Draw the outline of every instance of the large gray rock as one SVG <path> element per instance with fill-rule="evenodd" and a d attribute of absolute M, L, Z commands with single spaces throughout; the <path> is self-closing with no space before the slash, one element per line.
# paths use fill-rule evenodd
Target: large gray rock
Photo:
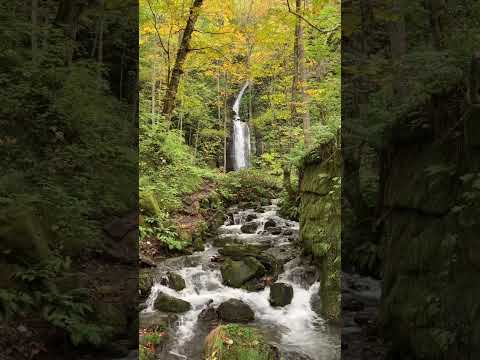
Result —
<path fill-rule="evenodd" d="M 226 322 L 245 323 L 249 322 L 254 320 L 255 316 L 253 310 L 247 304 L 240 300 L 236 299 L 229 299 L 218 307 L 217 311 L 220 319 Z"/>
<path fill-rule="evenodd" d="M 227 244 L 222 248 L 218 250 L 221 255 L 230 257 L 235 260 L 240 260 L 245 257 L 250 256 L 256 257 L 264 250 L 268 249 L 270 247 L 268 244 L 264 245 L 250 244 L 247 245 L 243 244 Z"/>
<path fill-rule="evenodd" d="M 259 224 L 255 222 L 248 222 L 241 226 L 241 231 L 244 233 L 250 234 L 254 234 L 255 233 L 257 229 Z"/>
<path fill-rule="evenodd" d="M 154 272 L 150 269 L 140 269 L 139 274 L 139 294 L 141 298 L 146 298 L 149 294 L 151 289 L 154 284 Z"/>
<path fill-rule="evenodd" d="M 269 300 L 271 305 L 277 307 L 285 306 L 291 303 L 293 296 L 293 290 L 292 286 L 287 284 L 278 282 L 274 284 L 270 287 L 270 298 Z"/>
<path fill-rule="evenodd" d="M 264 225 L 264 229 L 266 229 L 270 228 L 275 227 L 277 226 L 276 222 L 272 219 L 270 219 L 266 221 Z"/>
<path fill-rule="evenodd" d="M 181 313 L 189 311 L 191 308 L 191 304 L 188 302 L 162 293 L 159 294 L 154 303 L 154 308 L 160 311 L 172 313 Z"/>
<path fill-rule="evenodd" d="M 177 291 L 179 291 L 183 290 L 186 286 L 185 281 L 182 277 L 182 276 L 176 273 L 170 272 L 167 273 L 168 281 L 168 286 L 173 289 Z"/>
<path fill-rule="evenodd" d="M 247 257 L 240 261 L 234 261 L 230 259 L 226 260 L 221 269 L 224 284 L 232 287 L 239 288 L 250 279 L 263 276 L 265 272 L 265 268 L 261 262 L 252 257 Z"/>

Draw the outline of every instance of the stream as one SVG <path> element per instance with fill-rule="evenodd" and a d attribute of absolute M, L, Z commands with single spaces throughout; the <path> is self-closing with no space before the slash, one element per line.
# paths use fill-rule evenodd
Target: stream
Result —
<path fill-rule="evenodd" d="M 198 316 L 208 306 L 216 307 L 230 298 L 239 299 L 249 305 L 255 314 L 255 320 L 247 325 L 257 328 L 265 337 L 267 341 L 278 349 L 283 359 L 300 360 L 340 360 L 340 329 L 326 323 L 319 314 L 321 305 L 318 293 L 320 285 L 317 280 L 317 275 L 308 261 L 300 256 L 300 250 L 295 242 L 298 237 L 299 226 L 297 222 L 285 220 L 278 216 L 277 201 L 273 200 L 271 204 L 255 210 L 251 209 L 242 210 L 236 207 L 229 209 L 230 217 L 218 230 L 218 234 L 214 243 L 206 244 L 205 250 L 184 256 L 168 259 L 158 264 L 157 269 L 159 278 L 170 270 L 184 277 L 186 288 L 178 292 L 158 282 L 153 286 L 151 293 L 140 316 L 147 317 L 157 313 L 152 306 L 159 292 L 190 302 L 192 306 L 191 310 L 180 315 L 174 326 L 171 339 L 157 359 L 168 360 L 186 359 L 191 360 L 202 360 L 204 340 L 210 329 Z M 219 257 L 217 245 L 234 242 L 244 244 L 263 244 L 271 254 L 284 263 L 283 271 L 279 276 L 278 281 L 290 284 L 293 288 L 294 295 L 291 304 L 284 307 L 272 307 L 269 302 L 269 287 L 254 292 L 222 285 L 221 264 L 211 260 Z M 243 233 L 241 227 L 246 223 L 253 223 L 258 228 L 252 233 Z M 275 224 L 275 231 L 265 230 L 265 224 L 272 219 Z"/>

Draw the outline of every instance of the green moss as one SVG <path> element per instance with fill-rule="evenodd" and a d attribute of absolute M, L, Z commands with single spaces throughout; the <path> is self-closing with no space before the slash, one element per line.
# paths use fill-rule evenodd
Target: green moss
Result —
<path fill-rule="evenodd" d="M 340 163 L 334 153 L 328 153 L 329 150 L 333 150 L 329 144 L 324 144 L 313 150 L 304 158 L 302 171 L 303 175 L 300 188 L 301 192 L 301 199 L 299 209 L 300 237 L 305 253 L 314 255 L 321 273 L 321 284 L 320 294 L 322 301 L 322 312 L 327 319 L 337 321 L 340 316 L 340 269 L 341 259 L 340 255 L 341 211 L 340 193 L 341 188 L 340 171 Z"/>
<path fill-rule="evenodd" d="M 271 347 L 265 341 L 261 334 L 255 329 L 250 327 L 233 324 L 229 324 L 220 326 L 213 330 L 207 338 L 205 352 L 206 360 L 272 360 L 276 357 Z"/>

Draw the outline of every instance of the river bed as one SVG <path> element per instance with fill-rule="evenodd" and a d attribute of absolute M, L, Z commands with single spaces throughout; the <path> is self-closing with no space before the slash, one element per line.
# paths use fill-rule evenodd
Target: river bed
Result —
<path fill-rule="evenodd" d="M 242 210 L 235 207 L 230 209 L 230 219 L 218 229 L 218 237 L 221 241 L 248 244 L 262 244 L 280 256 L 285 263 L 284 270 L 279 276 L 278 281 L 289 284 L 293 287 L 294 294 L 291 304 L 279 308 L 272 307 L 269 302 L 270 287 L 254 292 L 223 285 L 220 264 L 211 260 L 219 257 L 218 248 L 211 244 L 207 244 L 204 251 L 196 252 L 192 255 L 171 258 L 158 264 L 157 270 L 161 275 L 171 271 L 183 276 L 187 287 L 179 292 L 157 282 L 153 287 L 150 295 L 140 316 L 148 316 L 155 312 L 153 305 L 158 294 L 163 293 L 191 302 L 192 310 L 180 315 L 173 329 L 172 340 L 158 357 L 163 360 L 185 359 L 194 360 L 202 360 L 204 340 L 209 330 L 208 326 L 197 318 L 206 306 L 217 306 L 231 298 L 242 300 L 250 306 L 255 314 L 255 320 L 249 324 L 261 331 L 269 343 L 275 346 L 282 355 L 282 359 L 311 360 L 340 360 L 340 329 L 325 322 L 320 315 L 319 284 L 309 262 L 300 256 L 300 249 L 294 244 L 298 236 L 298 223 L 286 220 L 278 216 L 278 208 L 276 200 L 272 204 L 255 210 L 251 209 Z M 242 233 L 241 228 L 248 220 L 258 228 L 251 234 Z M 266 221 L 275 221 L 276 235 L 264 228 Z"/>

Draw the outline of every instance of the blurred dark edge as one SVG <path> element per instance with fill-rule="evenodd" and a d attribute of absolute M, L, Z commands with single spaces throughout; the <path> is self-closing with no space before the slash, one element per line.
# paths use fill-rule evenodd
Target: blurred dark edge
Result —
<path fill-rule="evenodd" d="M 342 5 L 342 123 L 343 167 L 342 206 L 342 313 L 343 321 L 342 344 L 342 359 L 480 359 L 480 238 L 480 104 L 476 104 L 480 85 L 480 48 L 480 5 L 477 1 L 437 0 L 415 1 L 388 0 L 343 0 Z"/>
<path fill-rule="evenodd" d="M 138 353 L 138 98 L 138 0 L 0 0 L 0 96 L 2 100 L 0 110 L 0 359 L 97 359 L 136 358 Z"/>

